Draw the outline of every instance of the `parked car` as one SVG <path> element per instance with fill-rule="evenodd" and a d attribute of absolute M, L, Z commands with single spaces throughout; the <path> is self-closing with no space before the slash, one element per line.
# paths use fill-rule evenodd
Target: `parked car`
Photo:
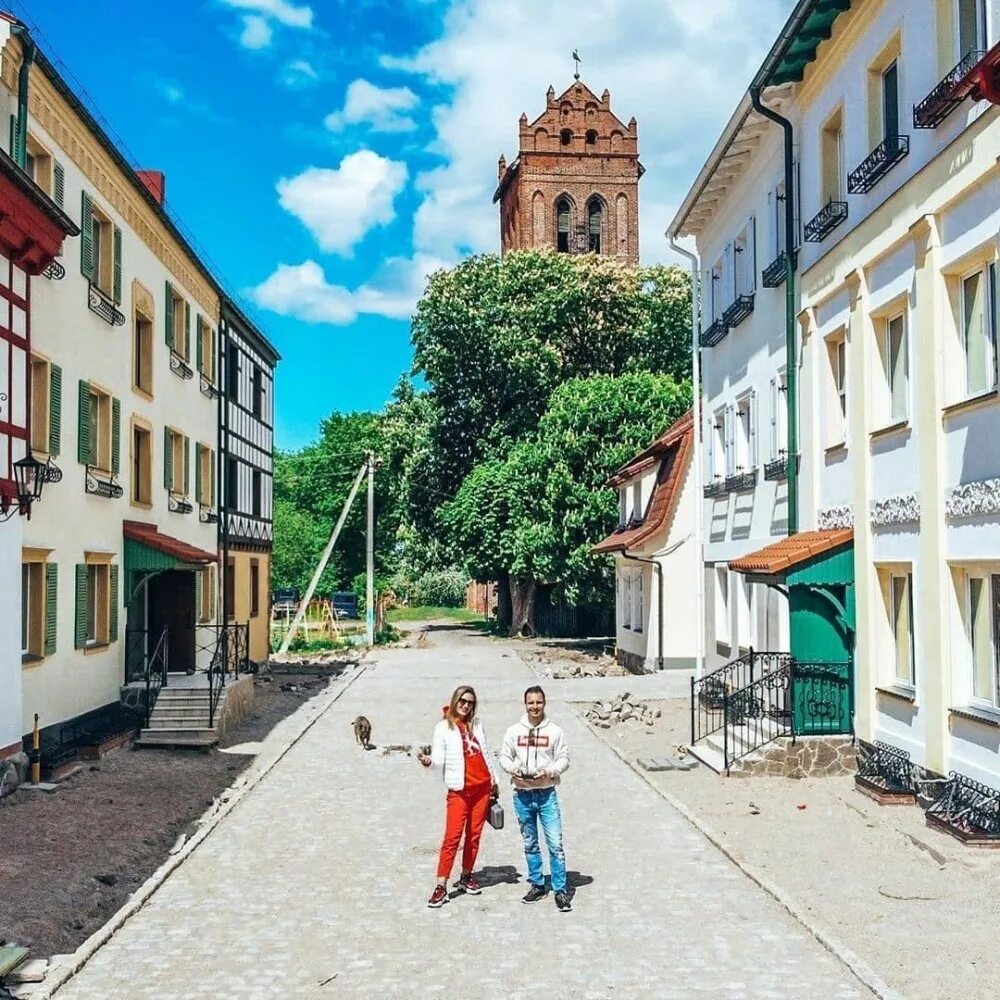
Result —
<path fill-rule="evenodd" d="M 280 609 L 297 608 L 301 599 L 299 588 L 289 587 L 275 589 L 272 593 L 271 598 L 272 607 Z"/>
<path fill-rule="evenodd" d="M 354 592 L 336 591 L 331 593 L 331 605 L 337 618 L 351 618 L 356 619 L 359 617 L 358 608 L 358 600 L 357 596 Z"/>

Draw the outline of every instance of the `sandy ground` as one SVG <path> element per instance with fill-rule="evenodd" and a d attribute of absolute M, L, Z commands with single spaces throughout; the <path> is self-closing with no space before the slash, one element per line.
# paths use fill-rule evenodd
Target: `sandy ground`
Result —
<path fill-rule="evenodd" d="M 29 945 L 34 958 L 71 951 L 104 923 L 165 859 L 174 843 L 255 758 L 242 755 L 161 750 L 133 752 L 127 748 L 115 751 L 67 779 L 53 794 L 20 790 L 0 801 L 0 938 Z M 276 724 L 328 685 L 325 677 L 285 675 L 268 682 L 256 679 L 253 715 L 221 742 L 224 747 L 261 740 Z M 281 690 L 292 683 L 298 691 Z"/>
<path fill-rule="evenodd" d="M 681 801 L 722 838 L 730 849 L 775 882 L 903 996 L 915 1000 L 995 997 L 1000 991 L 1000 852 L 965 847 L 950 837 L 926 827 L 922 810 L 915 806 L 881 807 L 855 790 L 853 778 L 789 779 L 761 777 L 724 778 L 699 765 L 694 770 L 648 773 L 653 783 Z M 689 702 L 678 699 L 651 703 L 664 711 L 652 728 L 630 722 L 596 734 L 619 749 L 633 766 L 637 757 L 672 754 L 689 739 Z"/>

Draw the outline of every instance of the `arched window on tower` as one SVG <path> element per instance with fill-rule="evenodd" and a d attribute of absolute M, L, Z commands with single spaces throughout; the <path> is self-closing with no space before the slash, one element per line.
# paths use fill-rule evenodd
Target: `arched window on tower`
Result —
<path fill-rule="evenodd" d="M 563 198 L 558 201 L 556 205 L 557 221 L 557 250 L 560 252 L 569 252 L 570 246 L 570 205 L 567 199 Z"/>
<path fill-rule="evenodd" d="M 601 250 L 602 212 L 601 202 L 595 198 L 590 201 L 587 208 L 587 217 L 588 245 L 590 251 L 599 254 Z"/>
<path fill-rule="evenodd" d="M 563 128 L 560 133 L 560 140 L 562 145 L 566 146 L 571 144 L 573 138 L 573 134 L 571 130 L 567 128 Z"/>

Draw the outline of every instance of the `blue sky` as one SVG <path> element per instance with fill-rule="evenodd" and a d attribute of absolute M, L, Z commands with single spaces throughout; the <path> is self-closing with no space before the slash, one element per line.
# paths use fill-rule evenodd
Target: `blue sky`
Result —
<path fill-rule="evenodd" d="M 411 363 L 408 318 L 428 272 L 473 252 L 497 250 L 497 217 L 491 201 L 499 153 L 514 158 L 519 114 L 539 115 L 549 83 L 560 91 L 572 82 L 572 48 L 583 56 L 582 77 L 598 93 L 609 87 L 617 115 L 638 119 L 641 157 L 647 170 L 640 189 L 641 254 L 645 261 L 668 259 L 662 232 L 790 9 L 793 0 L 575 0 L 183 0 L 158 6 L 159 15 L 137 14 L 136 0 L 8 0 L 11 11 L 36 29 L 36 39 L 78 92 L 107 119 L 135 163 L 167 173 L 167 206 L 279 349 L 277 435 L 279 447 L 296 447 L 315 437 L 319 420 L 333 410 L 379 408 Z"/>

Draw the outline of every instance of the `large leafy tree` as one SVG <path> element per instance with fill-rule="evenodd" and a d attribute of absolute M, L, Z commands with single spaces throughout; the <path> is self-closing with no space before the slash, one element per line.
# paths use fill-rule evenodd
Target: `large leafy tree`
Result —
<path fill-rule="evenodd" d="M 442 521 L 471 575 L 497 578 L 510 588 L 513 633 L 531 633 L 534 629 L 534 596 L 538 582 L 558 584 L 566 600 L 576 604 L 606 599 L 611 581 L 608 560 L 593 555 L 592 545 L 612 529 L 617 519 L 617 498 L 604 484 L 613 471 L 681 416 L 691 404 L 690 384 L 662 374 L 635 373 L 570 380 L 555 390 L 535 432 L 513 447 L 505 459 L 482 462 L 466 478 L 453 501 L 442 509 Z"/>

